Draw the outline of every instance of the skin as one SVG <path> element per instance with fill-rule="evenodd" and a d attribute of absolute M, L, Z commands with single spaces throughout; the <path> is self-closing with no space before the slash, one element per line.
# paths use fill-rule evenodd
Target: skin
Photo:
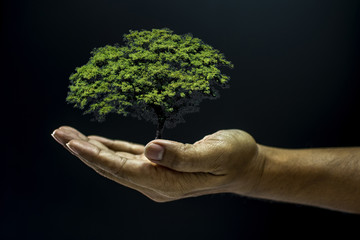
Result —
<path fill-rule="evenodd" d="M 207 136 L 193 144 L 185 144 L 169 140 L 157 139 L 150 142 L 145 146 L 118 140 L 113 140 L 98 136 L 86 136 L 72 127 L 64 126 L 55 130 L 52 135 L 57 142 L 101 175 L 127 187 L 137 190 L 156 202 L 166 202 L 183 198 L 218 193 L 233 193 L 245 196 L 309 205 L 336 210 L 354 213 L 360 213 L 360 148 L 300 149 L 283 149 L 270 147 L 257 144 L 253 138 L 245 132 L 240 130 L 222 130 Z"/>

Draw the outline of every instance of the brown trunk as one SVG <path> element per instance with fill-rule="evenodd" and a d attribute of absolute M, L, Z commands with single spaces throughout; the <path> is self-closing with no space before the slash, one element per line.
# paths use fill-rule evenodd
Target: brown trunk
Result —
<path fill-rule="evenodd" d="M 153 108 L 157 116 L 158 120 L 158 124 L 157 128 L 156 135 L 155 139 L 159 139 L 163 137 L 163 132 L 165 124 L 166 119 L 164 115 L 164 113 L 162 107 L 158 105 L 154 105 Z"/>
<path fill-rule="evenodd" d="M 160 117 L 158 119 L 158 124 L 157 128 L 156 135 L 155 139 L 161 139 L 163 137 L 163 133 L 165 121 L 165 119 Z"/>

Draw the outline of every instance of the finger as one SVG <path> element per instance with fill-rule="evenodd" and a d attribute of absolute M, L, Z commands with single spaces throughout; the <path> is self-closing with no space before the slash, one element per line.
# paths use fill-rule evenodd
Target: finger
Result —
<path fill-rule="evenodd" d="M 88 141 L 88 143 L 94 145 L 103 151 L 107 151 L 112 152 L 112 151 L 108 149 L 105 145 L 98 141 L 94 139 L 90 139 L 85 136 L 75 129 L 67 126 L 64 126 L 57 129 L 51 134 L 54 138 L 57 141 L 61 144 L 74 155 L 76 156 L 89 167 L 91 168 L 99 174 L 103 176 L 120 184 L 138 191 L 145 195 L 151 199 L 158 202 L 164 202 L 172 200 L 168 197 L 155 191 L 139 185 L 130 182 L 124 179 L 120 178 L 116 175 L 103 169 L 88 161 L 83 157 L 76 152 L 68 146 L 66 144 L 71 141 L 75 139 L 79 140 Z M 129 153 L 126 157 L 130 157 Z"/>
<path fill-rule="evenodd" d="M 128 177 L 125 171 L 128 171 L 132 168 L 129 166 L 123 170 L 124 167 L 130 159 L 128 158 L 122 157 L 112 152 L 101 149 L 94 145 L 86 141 L 81 140 L 77 139 L 78 140 L 72 140 L 67 144 L 68 148 L 76 154 L 87 160 L 91 164 L 101 168 L 106 171 L 124 178 Z M 137 169 L 133 169 L 134 171 Z"/>
<path fill-rule="evenodd" d="M 115 152 L 113 151 L 106 146 L 100 142 L 94 139 L 92 139 L 88 138 L 87 141 L 88 142 L 94 145 L 103 150 L 109 151 L 111 152 Z"/>
<path fill-rule="evenodd" d="M 66 149 L 72 153 L 74 153 L 68 147 L 66 144 L 73 139 L 77 139 L 88 140 L 88 138 L 84 135 L 77 131 L 77 130 L 70 127 L 61 127 L 57 129 L 51 134 L 55 140 L 59 143 Z"/>
<path fill-rule="evenodd" d="M 145 156 L 150 160 L 156 163 L 178 171 L 185 172 L 211 172 L 215 171 L 218 167 L 218 160 L 221 155 L 223 150 L 219 146 L 219 142 L 215 141 L 200 141 L 195 144 L 185 144 L 173 141 L 160 139 L 152 141 L 145 146 Z"/>
<path fill-rule="evenodd" d="M 100 142 L 93 139 L 90 139 L 81 133 L 77 130 L 71 127 L 65 126 L 63 126 L 58 129 L 55 130 L 52 134 L 52 135 L 54 138 L 56 140 L 66 148 L 69 148 L 66 146 L 66 142 L 67 143 L 73 139 L 80 139 L 86 141 L 87 141 L 100 148 L 101 149 L 111 151 L 105 145 Z"/>
<path fill-rule="evenodd" d="M 125 141 L 118 140 L 114 140 L 106 138 L 99 136 L 89 136 L 90 139 L 92 139 L 96 140 L 100 142 L 106 146 L 110 149 L 117 151 L 126 152 L 134 154 L 142 154 L 144 151 L 144 146 L 139 144 L 132 143 Z"/>
<path fill-rule="evenodd" d="M 75 129 L 67 126 L 63 126 L 57 129 L 51 134 L 54 138 L 57 141 L 61 144 L 65 146 L 66 143 L 73 139 L 78 139 L 87 140 L 87 137 Z"/>
<path fill-rule="evenodd" d="M 150 194 L 156 191 L 151 190 L 149 186 L 152 186 L 152 182 L 149 179 L 149 174 L 142 174 L 139 166 L 141 166 L 143 162 L 139 161 L 135 161 L 127 158 L 124 158 L 110 152 L 102 150 L 95 146 L 85 141 L 81 140 L 71 140 L 67 145 L 69 149 L 85 163 L 89 166 L 95 170 L 101 169 L 100 173 L 126 186 L 132 187 L 139 191 L 146 192 L 150 198 L 155 198 Z M 156 200 L 164 201 L 166 196 L 160 193 L 156 193 Z M 150 165 L 153 164 L 149 162 L 146 164 Z"/>
<path fill-rule="evenodd" d="M 124 158 L 110 152 L 101 149 L 83 140 L 72 140 L 66 145 L 78 156 L 92 166 L 103 170 L 117 177 L 122 184 L 135 184 L 131 186 L 138 186 L 137 189 L 150 189 L 169 199 L 174 199 L 183 197 L 185 193 L 189 193 L 195 189 L 208 189 L 214 186 L 218 183 L 218 179 L 219 178 L 207 173 L 185 173 L 179 172 L 154 164 L 149 161 L 136 160 L 129 158 Z"/>
<path fill-rule="evenodd" d="M 89 167 L 91 168 L 100 175 L 118 183 L 126 187 L 128 187 L 135 190 L 140 192 L 151 199 L 157 202 L 166 202 L 174 199 L 169 199 L 169 197 L 163 195 L 151 189 L 132 183 L 120 178 L 117 176 L 100 168 L 93 164 L 89 163 L 86 159 L 74 152 L 71 152 L 76 156 L 84 163 Z"/>
<path fill-rule="evenodd" d="M 111 149 L 110 150 L 107 146 L 100 142 L 92 138 L 87 138 L 87 142 L 88 142 L 94 145 L 99 148 L 99 149 L 108 151 L 121 157 L 123 157 L 133 159 L 139 159 L 143 156 L 139 155 L 135 155 L 127 152 L 116 152 Z"/>

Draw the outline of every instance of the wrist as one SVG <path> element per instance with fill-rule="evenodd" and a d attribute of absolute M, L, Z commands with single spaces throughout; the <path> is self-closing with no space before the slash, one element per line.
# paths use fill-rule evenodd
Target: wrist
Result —
<path fill-rule="evenodd" d="M 259 198 L 263 198 L 275 200 L 285 201 L 289 201 L 291 199 L 287 199 L 287 191 L 289 191 L 289 188 L 293 189 L 297 188 L 298 178 L 303 174 L 304 170 L 303 166 L 299 166 L 299 164 L 295 161 L 290 161 L 290 156 L 294 154 L 292 150 L 273 147 L 266 146 L 258 144 L 258 155 L 257 159 L 261 164 L 261 169 L 258 175 L 258 177 L 251 192 L 250 191 L 249 196 Z"/>
<path fill-rule="evenodd" d="M 246 171 L 247 173 L 243 175 L 247 177 L 247 189 L 245 192 L 243 188 L 236 187 L 234 192 L 238 194 L 250 197 L 274 199 L 276 194 L 273 190 L 279 190 L 277 185 L 281 182 L 280 185 L 287 183 L 281 181 L 285 179 L 283 179 L 284 169 L 286 169 L 289 163 L 286 157 L 287 155 L 286 151 L 291 151 L 285 149 L 277 148 L 266 146 L 260 144 L 256 144 L 257 148 L 256 154 L 251 161 L 250 167 Z M 288 174 L 285 175 L 289 176 Z"/>
<path fill-rule="evenodd" d="M 301 150 L 287 149 L 259 145 L 259 158 L 263 163 L 262 171 L 260 176 L 252 191 L 248 196 L 278 201 L 297 203 L 308 204 L 309 192 L 314 192 L 311 194 L 318 194 L 322 191 L 316 187 L 319 177 L 318 171 L 320 168 L 312 161 L 309 155 L 313 155 L 310 152 Z M 325 173 L 321 173 L 322 178 L 326 178 Z"/>
<path fill-rule="evenodd" d="M 241 195 L 251 197 L 255 197 L 257 194 L 261 184 L 262 184 L 262 180 L 267 159 L 267 151 L 266 147 L 255 143 L 253 150 L 251 155 L 246 156 L 248 160 L 246 165 L 239 166 L 236 170 L 236 176 L 232 186 L 232 192 Z M 245 157 L 244 155 L 239 155 L 239 161 L 243 161 Z"/>

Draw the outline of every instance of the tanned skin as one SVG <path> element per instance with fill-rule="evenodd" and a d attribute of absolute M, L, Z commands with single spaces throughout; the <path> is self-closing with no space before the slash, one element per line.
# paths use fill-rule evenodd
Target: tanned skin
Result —
<path fill-rule="evenodd" d="M 222 130 L 207 136 L 193 144 L 185 144 L 173 141 L 161 139 L 156 139 L 150 142 L 146 146 L 119 140 L 113 140 L 98 136 L 86 136 L 75 129 L 64 125 L 51 133 L 55 140 L 90 167 L 100 174 L 120 184 L 138 191 L 157 202 L 165 202 L 183 198 L 218 193 L 233 193 L 245 196 L 314 206 L 352 213 L 360 214 L 360 147 L 342 148 L 298 149 L 283 149 L 260 145 L 246 132 L 239 130 Z"/>

